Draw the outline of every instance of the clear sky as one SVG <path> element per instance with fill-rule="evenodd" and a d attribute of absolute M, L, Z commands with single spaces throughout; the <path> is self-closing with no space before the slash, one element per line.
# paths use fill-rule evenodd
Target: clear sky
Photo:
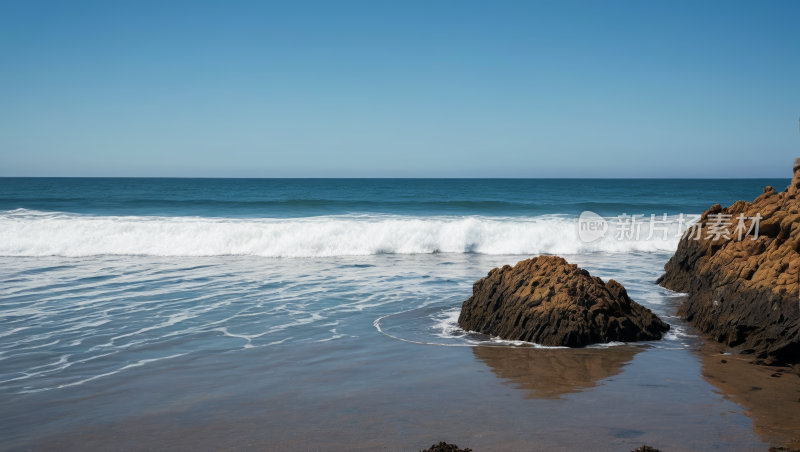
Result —
<path fill-rule="evenodd" d="M 4 1 L 0 2 L 0 176 L 385 177 L 790 177 L 792 161 L 800 155 L 800 1 L 460 1 L 175 1 Z"/>

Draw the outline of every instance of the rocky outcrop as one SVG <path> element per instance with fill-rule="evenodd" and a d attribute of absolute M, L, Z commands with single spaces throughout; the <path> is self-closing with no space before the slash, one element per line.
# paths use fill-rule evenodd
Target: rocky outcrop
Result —
<path fill-rule="evenodd" d="M 460 449 L 456 445 L 452 444 L 448 444 L 445 442 L 440 442 L 437 444 L 432 445 L 429 449 L 420 450 L 420 452 L 472 452 L 472 449 L 468 448 Z"/>
<path fill-rule="evenodd" d="M 461 328 L 511 340 L 534 342 L 542 345 L 578 347 L 596 343 L 615 341 L 627 342 L 660 339 L 670 327 L 650 311 L 629 298 L 624 287 L 612 279 L 606 283 L 558 256 L 541 256 L 516 263 L 515 267 L 507 266 L 491 270 L 487 276 L 473 283 L 473 296 L 463 303 L 458 322 Z"/>
<path fill-rule="evenodd" d="M 753 203 L 738 201 L 729 207 L 723 208 L 718 204 L 704 212 L 700 220 L 699 235 L 695 230 L 682 238 L 675 254 L 665 266 L 666 273 L 656 282 L 669 289 L 689 294 L 678 312 L 700 331 L 731 347 L 737 347 L 745 353 L 754 353 L 757 361 L 768 364 L 782 362 L 791 364 L 800 362 L 800 185 L 800 158 L 794 162 L 792 183 L 784 192 L 777 193 L 773 187 L 766 187 Z M 719 235 L 720 224 L 728 222 L 728 234 Z"/>
<path fill-rule="evenodd" d="M 630 452 L 659 452 L 661 451 L 657 449 L 647 445 L 644 445 L 637 448 Z"/>

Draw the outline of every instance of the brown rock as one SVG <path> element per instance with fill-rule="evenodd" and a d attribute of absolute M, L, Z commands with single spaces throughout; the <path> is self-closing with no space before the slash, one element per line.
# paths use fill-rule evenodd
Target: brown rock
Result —
<path fill-rule="evenodd" d="M 467 448 L 463 449 L 459 449 L 456 445 L 452 444 L 448 444 L 445 442 L 439 442 L 438 444 L 434 444 L 428 449 L 420 450 L 420 452 L 472 452 L 472 449 Z"/>
<path fill-rule="evenodd" d="M 716 205 L 703 213 L 700 240 L 684 236 L 675 254 L 665 266 L 666 273 L 656 282 L 671 290 L 687 293 L 688 297 L 678 312 L 702 332 L 731 347 L 739 347 L 746 353 L 755 353 L 756 360 L 765 363 L 800 363 L 800 220 L 800 219 L 800 158 L 794 162 L 792 184 L 779 194 L 770 186 L 751 203 L 739 201 L 724 209 Z M 709 223 L 713 223 L 712 214 L 730 215 L 729 237 L 709 235 Z M 746 220 L 741 242 L 735 231 L 740 213 L 749 218 L 761 215 L 758 238 L 752 230 L 749 235 L 745 235 L 754 220 Z"/>
<path fill-rule="evenodd" d="M 578 347 L 596 343 L 615 341 L 625 342 L 660 339 L 670 327 L 650 311 L 629 298 L 624 287 L 612 279 L 606 283 L 558 256 L 541 256 L 516 263 L 515 267 L 507 266 L 491 270 L 487 276 L 473 283 L 473 296 L 463 303 L 458 322 L 461 328 L 511 340 L 534 342 L 542 345 Z"/>
<path fill-rule="evenodd" d="M 644 445 L 637 448 L 630 452 L 661 452 L 661 451 L 657 449 L 650 446 Z"/>

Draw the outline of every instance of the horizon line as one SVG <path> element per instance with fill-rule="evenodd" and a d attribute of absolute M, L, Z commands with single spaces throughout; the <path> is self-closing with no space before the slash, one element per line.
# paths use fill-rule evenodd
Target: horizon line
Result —
<path fill-rule="evenodd" d="M 791 180 L 792 176 L 733 177 L 724 178 L 720 177 L 229 177 L 207 176 L 0 176 L 0 179 L 207 179 L 226 180 L 231 179 L 254 180 L 747 180 L 770 179 L 784 179 Z"/>

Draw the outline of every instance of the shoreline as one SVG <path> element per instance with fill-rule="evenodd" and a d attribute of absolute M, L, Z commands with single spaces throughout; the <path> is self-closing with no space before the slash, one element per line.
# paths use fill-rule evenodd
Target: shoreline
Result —
<path fill-rule="evenodd" d="M 765 365 L 753 363 L 753 356 L 736 354 L 724 345 L 705 338 L 705 342 L 694 353 L 702 360 L 701 377 L 717 388 L 720 395 L 746 408 L 744 414 L 753 419 L 753 432 L 774 446 L 784 446 L 792 450 L 800 448 L 800 373 L 792 367 L 786 366 Z"/>

